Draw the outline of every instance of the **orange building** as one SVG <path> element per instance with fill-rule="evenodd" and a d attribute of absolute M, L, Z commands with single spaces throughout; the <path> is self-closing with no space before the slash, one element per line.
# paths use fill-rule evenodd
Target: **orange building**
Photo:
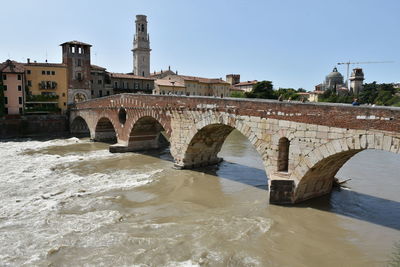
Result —
<path fill-rule="evenodd" d="M 22 64 L 16 62 L 14 61 L 8 60 L 5 62 L 0 64 L 0 70 L 1 78 L 3 83 L 4 97 L 4 105 L 5 109 L 3 113 L 12 115 L 17 114 L 23 114 L 24 112 L 23 108 L 24 104 L 24 97 L 25 81 L 24 74 L 25 70 Z"/>

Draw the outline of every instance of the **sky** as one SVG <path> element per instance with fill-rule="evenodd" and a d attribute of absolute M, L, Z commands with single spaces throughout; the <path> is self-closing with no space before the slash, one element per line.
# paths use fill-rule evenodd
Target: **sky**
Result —
<path fill-rule="evenodd" d="M 382 83 L 400 82 L 400 0 L 337 0 L 333 1 L 317 0 L 178 0 L 159 1 L 151 0 L 115 0 L 111 1 L 95 0 L 21 0 L 16 1 L 5 1 L 0 5 L 1 15 L 0 62 L 9 58 L 25 63 L 27 58 L 41 62 L 61 62 L 61 43 L 76 40 L 92 44 L 92 64 L 99 65 L 111 72 L 132 72 L 133 66 L 132 45 L 135 28 L 134 23 L 136 14 L 147 15 L 151 49 L 151 71 L 170 68 L 182 74 L 212 78 L 219 78 L 231 73 L 240 74 L 242 81 L 253 80 L 271 80 L 276 88 L 303 88 L 310 91 L 328 75 L 338 62 L 359 62 L 392 61 L 387 63 L 351 65 L 351 67 L 363 67 L 366 82 L 376 81 Z M 346 77 L 346 65 L 339 65 L 338 70 Z"/>

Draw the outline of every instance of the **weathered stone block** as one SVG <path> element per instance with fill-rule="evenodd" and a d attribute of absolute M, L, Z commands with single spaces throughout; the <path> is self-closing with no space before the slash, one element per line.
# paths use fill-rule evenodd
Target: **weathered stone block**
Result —
<path fill-rule="evenodd" d="M 390 151 L 392 144 L 392 137 L 390 136 L 384 136 L 383 141 L 383 149 L 386 151 Z"/>
<path fill-rule="evenodd" d="M 271 180 L 270 183 L 270 203 L 273 204 L 292 204 L 294 195 L 295 184 L 293 180 Z"/>

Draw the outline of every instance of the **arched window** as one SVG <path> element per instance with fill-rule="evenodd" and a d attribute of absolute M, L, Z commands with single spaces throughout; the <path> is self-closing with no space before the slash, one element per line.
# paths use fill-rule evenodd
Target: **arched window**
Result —
<path fill-rule="evenodd" d="M 283 137 L 279 140 L 279 145 L 278 164 L 278 171 L 286 172 L 288 171 L 289 157 L 289 150 L 290 142 L 287 138 Z"/>

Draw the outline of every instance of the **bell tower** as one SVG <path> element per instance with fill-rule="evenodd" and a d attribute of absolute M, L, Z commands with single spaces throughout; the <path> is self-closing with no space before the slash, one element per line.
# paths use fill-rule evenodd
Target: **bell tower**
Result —
<path fill-rule="evenodd" d="M 134 37 L 132 53 L 133 51 L 133 74 L 138 76 L 149 77 L 150 73 L 150 43 L 149 36 L 147 32 L 147 17 L 144 15 L 137 15 L 135 23 L 136 31 Z"/>
<path fill-rule="evenodd" d="M 350 90 L 352 91 L 354 95 L 358 95 L 363 89 L 364 74 L 362 68 L 354 68 L 351 75 L 349 79 L 350 81 Z"/>

